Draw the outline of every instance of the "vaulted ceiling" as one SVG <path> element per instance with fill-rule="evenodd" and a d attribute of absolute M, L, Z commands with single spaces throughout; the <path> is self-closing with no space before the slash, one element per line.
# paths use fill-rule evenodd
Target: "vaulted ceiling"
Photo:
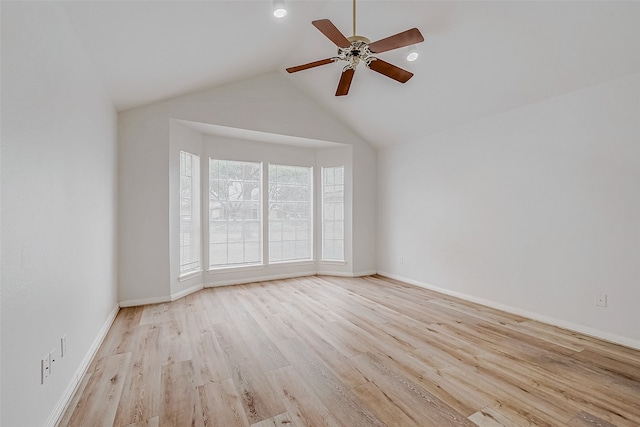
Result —
<path fill-rule="evenodd" d="M 280 21 L 271 15 L 271 0 L 249 1 L 232 0 L 228 1 L 91 1 L 63 2 L 73 26 L 97 68 L 117 108 L 123 110 L 277 70 L 315 101 L 373 144 L 380 147 L 414 139 L 535 102 L 640 71 L 640 2 L 468 1 L 358 1 L 357 32 L 373 41 L 413 27 L 419 28 L 426 40 L 419 45 L 420 59 L 412 64 L 405 60 L 406 50 L 401 49 L 380 54 L 380 58 L 413 72 L 416 76 L 403 85 L 360 66 L 357 70 L 349 95 L 345 97 L 334 96 L 342 65 L 332 64 L 289 75 L 284 68 L 336 55 L 335 46 L 310 24 L 312 20 L 328 18 L 347 36 L 352 35 L 351 0 L 287 0 L 289 15 Z"/>

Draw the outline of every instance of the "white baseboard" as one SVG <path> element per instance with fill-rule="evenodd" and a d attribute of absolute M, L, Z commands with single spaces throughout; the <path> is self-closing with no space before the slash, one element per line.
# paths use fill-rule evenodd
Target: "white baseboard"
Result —
<path fill-rule="evenodd" d="M 348 277 L 357 277 L 368 276 L 376 274 L 375 270 L 371 271 L 368 271 L 356 273 L 345 272 L 339 271 L 318 271 L 316 274 L 319 276 L 325 276 Z"/>
<path fill-rule="evenodd" d="M 200 284 L 196 285 L 176 293 L 172 294 L 171 293 L 170 301 L 174 301 L 201 290 L 204 288 L 203 284 Z"/>
<path fill-rule="evenodd" d="M 164 296 L 147 298 L 139 299 L 127 300 L 119 302 L 119 306 L 122 308 L 126 307 L 130 307 L 171 302 L 203 289 L 205 287 L 201 284 L 196 285 L 168 296 Z"/>
<path fill-rule="evenodd" d="M 271 275 L 245 278 L 231 279 L 223 281 L 208 283 L 204 285 L 205 288 L 226 286 L 233 285 L 274 280 L 278 280 L 290 278 L 309 276 L 316 275 L 317 272 L 315 270 L 311 271 L 291 273 Z"/>
<path fill-rule="evenodd" d="M 377 274 L 377 271 L 375 270 L 367 270 L 369 271 L 356 272 L 352 274 L 352 277 L 357 277 L 368 276 Z"/>
<path fill-rule="evenodd" d="M 171 302 L 171 297 L 169 294 L 168 296 L 164 296 L 147 298 L 128 300 L 122 301 L 118 303 L 121 308 L 128 307 L 139 306 L 153 304 L 163 303 L 167 302 Z"/>
<path fill-rule="evenodd" d="M 496 309 L 521 316 L 547 324 L 576 332 L 596 338 L 635 349 L 640 350 L 640 341 L 608 332 L 544 315 L 538 313 L 499 303 L 459 292 L 442 288 L 387 272 L 379 271 L 378 274 L 383 276 L 437 292 Z"/>
<path fill-rule="evenodd" d="M 168 296 L 153 297 L 149 298 L 126 300 L 118 303 L 121 308 L 171 302 L 206 288 L 226 286 L 265 281 L 317 275 L 323 275 L 345 277 L 359 277 L 372 275 L 376 274 L 376 270 L 365 271 L 354 273 L 335 271 L 324 271 L 320 272 L 314 270 L 310 271 L 282 274 L 266 275 L 262 276 L 232 279 L 196 285 L 189 288 Z"/>
<path fill-rule="evenodd" d="M 61 419 L 88 368 L 112 325 L 119 311 L 120 307 L 117 305 L 110 314 L 100 330 L 96 338 L 89 349 L 64 392 L 59 400 L 45 425 L 47 427 L 53 427 L 57 426 Z"/>
<path fill-rule="evenodd" d="M 355 277 L 352 273 L 340 271 L 332 271 L 325 270 L 316 272 L 317 277 L 318 276 L 326 276 L 345 277 Z"/>

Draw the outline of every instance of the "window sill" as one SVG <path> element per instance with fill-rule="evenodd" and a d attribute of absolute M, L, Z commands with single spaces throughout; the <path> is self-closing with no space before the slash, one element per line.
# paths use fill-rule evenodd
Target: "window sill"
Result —
<path fill-rule="evenodd" d="M 180 282 L 185 281 L 198 276 L 201 276 L 203 272 L 202 270 L 198 270 L 196 271 L 185 273 L 182 275 L 178 277 L 178 279 Z"/>
<path fill-rule="evenodd" d="M 347 264 L 347 262 L 346 261 L 332 260 L 322 260 L 318 262 L 320 263 L 318 264 L 325 265 L 340 265 L 342 266 Z"/>
<path fill-rule="evenodd" d="M 311 259 L 306 259 L 304 260 L 295 260 L 279 261 L 270 263 L 269 265 L 281 267 L 285 266 L 310 265 L 315 265 L 315 261 Z"/>
<path fill-rule="evenodd" d="M 245 265 L 225 266 L 209 268 L 207 271 L 208 274 L 223 272 L 244 271 L 259 270 L 263 269 L 267 266 L 264 264 L 247 264 Z"/>
<path fill-rule="evenodd" d="M 207 270 L 207 274 L 224 273 L 229 273 L 241 271 L 263 270 L 270 267 L 289 267 L 311 265 L 315 265 L 315 261 L 310 259 L 306 260 L 274 262 L 267 264 L 258 264 L 246 265 L 230 266 L 211 268 Z"/>

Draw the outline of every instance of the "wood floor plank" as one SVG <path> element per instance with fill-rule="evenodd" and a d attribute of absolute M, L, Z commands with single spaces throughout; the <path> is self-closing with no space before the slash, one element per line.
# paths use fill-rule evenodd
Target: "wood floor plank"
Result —
<path fill-rule="evenodd" d="M 199 386 L 231 378 L 231 370 L 226 360 L 223 352 L 215 337 L 215 331 L 198 334 L 192 342 L 194 359 L 193 360 L 196 377 L 196 384 Z"/>
<path fill-rule="evenodd" d="M 480 411 L 476 412 L 467 418 L 475 424 L 480 427 L 521 427 L 521 425 L 508 418 L 495 409 L 491 407 L 485 407 Z"/>
<path fill-rule="evenodd" d="M 463 386 L 452 380 L 446 370 L 432 366 L 430 358 L 435 354 L 431 351 L 426 359 L 419 357 L 412 353 L 395 352 L 388 354 L 376 352 L 376 356 L 414 381 L 457 412 L 464 416 L 471 414 L 479 408 L 486 406 L 493 402 L 492 397 L 480 388 Z"/>
<path fill-rule="evenodd" d="M 576 417 L 569 422 L 568 427 L 616 427 L 615 425 L 610 423 L 584 411 L 581 411 Z"/>
<path fill-rule="evenodd" d="M 160 345 L 160 330 L 163 325 L 155 323 L 136 327 L 136 337 L 135 346 L 136 350 L 132 355 L 132 361 L 131 368 L 127 374 L 116 416 L 115 425 L 126 425 L 144 421 L 159 414 L 161 382 L 160 357 L 161 350 Z"/>
<path fill-rule="evenodd" d="M 67 425 L 71 427 L 102 426 L 112 426 L 115 418 L 125 380 L 126 373 L 129 369 L 131 353 L 121 353 L 110 356 L 106 356 L 100 359 L 85 388 L 80 399 L 75 407 Z"/>
<path fill-rule="evenodd" d="M 384 395 L 406 414 L 411 420 L 420 421 L 426 425 L 443 426 L 472 426 L 473 424 L 463 415 L 411 379 L 389 365 L 371 353 L 355 357 L 358 368 L 364 376 L 375 382 L 380 389 L 384 390 Z"/>
<path fill-rule="evenodd" d="M 542 328 L 538 322 L 527 321 L 518 323 L 502 325 L 519 333 L 527 334 L 531 336 L 559 346 L 564 347 L 575 352 L 579 352 L 585 349 L 587 345 L 585 341 L 566 333 L 560 334 L 548 328 Z"/>
<path fill-rule="evenodd" d="M 252 424 L 251 427 L 281 427 L 285 426 L 290 427 L 297 427 L 296 423 L 292 419 L 292 418 L 287 412 L 280 414 L 263 421 Z"/>
<path fill-rule="evenodd" d="M 91 377 L 91 373 L 86 373 L 88 374 L 84 375 L 74 395 L 71 399 L 68 405 L 67 409 L 60 420 L 58 424 L 60 426 L 67 426 L 71 425 L 71 419 L 79 405 L 81 399 L 86 398 L 84 392 L 89 381 Z"/>
<path fill-rule="evenodd" d="M 187 311 L 196 312 L 202 312 L 206 310 L 205 305 L 202 298 L 200 298 L 198 294 L 191 294 L 184 297 L 185 304 Z"/>
<path fill-rule="evenodd" d="M 315 355 L 295 339 L 279 341 L 277 344 L 287 359 L 291 361 L 292 365 L 311 387 L 314 392 L 334 416 L 345 425 L 355 427 L 381 427 L 385 425 L 370 408 L 365 405 L 338 379 L 330 371 Z"/>
<path fill-rule="evenodd" d="M 421 419 L 416 419 L 413 414 L 408 414 L 403 411 L 387 393 L 384 389 L 380 387 L 375 383 L 368 382 L 352 389 L 355 395 L 359 397 L 362 401 L 368 402 L 377 416 L 389 427 L 409 427 L 413 426 L 418 427 L 424 425 L 425 420 Z"/>
<path fill-rule="evenodd" d="M 268 380 L 259 363 L 259 355 L 254 354 L 252 350 L 240 336 L 234 322 L 214 324 L 216 336 L 231 372 L 231 378 L 238 393 L 242 398 L 241 402 L 248 419 L 251 424 L 273 417 L 286 411 L 283 402 L 277 398 L 277 392 Z"/>
<path fill-rule="evenodd" d="M 255 289 L 257 296 L 250 291 L 242 289 L 241 293 L 242 297 L 241 302 L 245 307 L 251 316 L 262 328 L 273 342 L 294 337 L 296 334 L 281 321 L 281 314 L 285 309 L 281 305 L 279 301 L 274 301 L 273 296 L 261 287 Z M 272 308 L 275 304 L 279 305 L 278 309 Z"/>
<path fill-rule="evenodd" d="M 344 357 L 350 357 L 361 353 L 366 350 L 366 344 L 359 340 L 355 340 L 353 335 L 349 330 L 352 325 L 348 325 L 345 321 L 341 322 L 331 322 L 331 325 L 318 319 L 311 313 L 307 315 L 299 314 L 294 314 L 287 319 L 282 321 L 293 330 L 299 331 L 302 324 L 305 328 L 312 331 L 316 335 L 339 351 Z M 296 313 L 293 309 L 291 313 Z"/>
<path fill-rule="evenodd" d="M 202 386 L 198 388 L 203 412 L 203 424 L 207 427 L 219 426 L 232 427 L 246 427 L 250 425 L 249 421 L 243 408 L 241 396 L 237 392 L 232 379 L 230 378 L 225 380 L 211 383 Z"/>
<path fill-rule="evenodd" d="M 581 362 L 582 366 L 588 365 L 595 367 L 595 370 L 602 374 L 610 376 L 610 381 L 622 385 L 627 385 L 634 388 L 640 383 L 640 361 L 631 362 L 624 359 L 614 359 L 607 354 L 603 353 L 596 349 L 589 348 L 571 355 L 573 360 Z"/>
<path fill-rule="evenodd" d="M 155 304 L 143 306 L 143 312 L 139 324 L 143 325 L 147 324 L 158 323 L 163 323 L 165 320 L 165 314 L 170 308 L 172 306 L 168 303 L 162 303 L 158 304 Z"/>
<path fill-rule="evenodd" d="M 309 329 L 305 329 L 304 324 L 300 323 L 297 325 L 300 332 L 298 339 L 313 350 L 315 353 L 326 365 L 346 386 L 350 388 L 366 383 L 367 381 L 358 371 L 355 367 L 352 361 L 333 346 Z"/>
<path fill-rule="evenodd" d="M 193 368 L 192 362 L 190 360 L 168 364 L 162 367 L 162 399 L 159 422 L 161 426 L 203 426 L 202 413 L 200 398 L 195 383 L 195 374 Z"/>
<path fill-rule="evenodd" d="M 334 312 L 344 318 L 346 313 L 358 313 L 362 316 L 365 316 L 370 322 L 377 323 L 382 323 L 387 322 L 390 316 L 397 316 L 399 313 L 392 310 L 379 304 L 373 302 L 359 295 L 334 285 L 318 276 L 307 278 L 303 281 L 314 283 L 316 286 L 310 291 L 310 295 L 315 299 L 321 301 Z M 332 292 L 327 292 L 328 286 Z"/>
<path fill-rule="evenodd" d="M 112 333 L 107 335 L 104 340 L 88 369 L 88 372 L 93 372 L 98 362 L 103 357 L 132 351 L 135 338 L 135 328 L 140 322 L 144 309 L 143 307 L 129 307 L 120 309 L 111 327 Z"/>
<path fill-rule="evenodd" d="M 346 319 L 351 323 L 360 329 L 371 337 L 370 339 L 378 343 L 398 349 L 407 352 L 414 350 L 416 347 L 410 342 L 404 339 L 402 335 L 397 333 L 386 323 L 373 324 L 369 322 L 364 318 L 352 315 Z M 365 353 L 361 351 L 360 354 Z"/>
<path fill-rule="evenodd" d="M 192 359 L 192 350 L 190 342 L 189 334 L 186 313 L 180 310 L 168 310 L 165 314 L 160 342 L 162 353 L 162 365 L 188 361 Z"/>
<path fill-rule="evenodd" d="M 190 334 L 193 334 L 192 337 L 195 336 L 213 331 L 213 324 L 210 319 L 206 311 L 202 310 L 202 311 L 189 310 L 185 313 L 186 319 L 186 324 L 190 326 L 187 329 Z"/>
<path fill-rule="evenodd" d="M 639 427 L 640 423 L 640 351 L 618 345 L 379 276 L 360 278 L 316 276 L 202 290 L 174 302 L 121 309 L 58 426 L 103 426 L 125 427 L 208 426 L 365 427 L 390 425 L 436 427 L 452 425 L 501 426 Z"/>
<path fill-rule="evenodd" d="M 262 282 L 256 285 L 246 285 L 238 290 L 243 297 L 248 299 L 248 302 L 252 303 L 252 310 L 263 312 L 266 316 L 273 315 L 285 312 L 286 310 L 281 304 L 282 301 L 279 295 L 273 293 L 271 290 L 281 285 L 276 281 L 271 282 Z"/>
<path fill-rule="evenodd" d="M 505 383 L 517 386 L 516 394 L 523 390 L 532 392 L 545 399 L 553 399 L 554 403 L 547 408 L 547 412 L 552 412 L 551 408 L 562 407 L 556 414 L 568 408 L 581 408 L 619 425 L 640 425 L 639 421 L 634 414 L 640 411 L 640 402 L 627 399 L 630 395 L 639 394 L 639 391 L 627 388 L 628 384 L 618 387 L 610 388 L 614 381 L 607 375 L 602 375 L 573 363 L 573 359 L 559 356 L 548 356 L 544 359 L 537 359 L 537 365 L 526 363 L 526 359 L 514 360 L 510 355 L 499 352 L 488 352 L 469 347 L 460 351 L 459 356 L 469 352 L 492 378 L 502 378 Z M 566 379 L 574 375 L 576 371 L 580 372 L 579 377 L 583 383 L 581 387 L 573 387 Z M 595 365 L 591 368 L 596 369 Z"/>
<path fill-rule="evenodd" d="M 251 317 L 236 321 L 235 326 L 239 335 L 247 346 L 255 354 L 259 355 L 258 362 L 264 372 L 289 365 L 289 363 L 280 352 L 274 343 L 264 331 L 260 325 Z"/>
<path fill-rule="evenodd" d="M 287 366 L 267 373 L 268 378 L 278 391 L 280 398 L 283 402 L 288 412 L 297 424 L 301 426 L 328 427 L 337 427 L 340 425 L 334 418 L 326 407 L 309 387 L 305 385 L 305 379 L 291 366 Z"/>
<path fill-rule="evenodd" d="M 297 336 L 297 332 L 289 325 L 282 320 L 287 317 L 287 316 L 280 313 L 267 316 L 263 316 L 258 313 L 251 313 L 254 320 L 258 323 L 273 342 L 276 342 L 285 339 L 293 338 Z"/>
<path fill-rule="evenodd" d="M 222 301 L 219 297 L 221 290 L 217 288 L 209 288 L 199 292 L 197 294 L 202 301 L 205 310 L 209 319 L 212 324 L 224 322 L 228 321 L 230 317 Z"/>
<path fill-rule="evenodd" d="M 134 423 L 124 426 L 122 427 L 159 427 L 159 418 L 160 417 L 156 416 L 140 422 Z"/>
<path fill-rule="evenodd" d="M 227 316 L 224 321 L 234 320 L 233 321 L 245 319 L 251 316 L 239 299 L 241 296 L 240 294 L 224 287 L 225 288 L 216 288 L 214 295 L 217 300 L 221 302 Z"/>

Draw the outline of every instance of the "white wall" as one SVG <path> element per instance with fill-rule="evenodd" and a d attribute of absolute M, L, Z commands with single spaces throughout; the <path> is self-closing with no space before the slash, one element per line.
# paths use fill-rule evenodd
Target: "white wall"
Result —
<path fill-rule="evenodd" d="M 458 293 L 638 347 L 640 343 L 640 131 L 640 74 L 623 78 L 551 99 L 379 152 L 379 211 L 378 270 L 385 274 L 440 288 L 451 293 Z M 594 307 L 595 293 L 607 293 L 609 299 L 607 308 Z"/>
<path fill-rule="evenodd" d="M 375 233 L 375 179 L 375 151 L 364 141 L 344 125 L 326 113 L 277 71 L 240 82 L 184 96 L 168 101 L 126 111 L 119 114 L 119 261 L 119 298 L 126 303 L 166 299 L 171 296 L 170 251 L 169 179 L 170 151 L 170 123 L 172 119 L 209 124 L 279 135 L 345 144 L 352 147 L 354 192 L 353 217 L 361 223 L 354 228 L 353 253 L 362 248 L 363 255 L 354 260 L 350 268 L 355 273 L 373 269 L 375 265 L 375 252 L 371 249 Z"/>
<path fill-rule="evenodd" d="M 99 84 L 97 76 L 61 5 L 56 2 L 2 2 L 2 167 L 1 262 L 2 388 L 1 421 L 3 426 L 42 426 L 51 421 L 64 397 L 73 390 L 78 372 L 103 328 L 117 309 L 116 282 L 116 113 Z M 53 373 L 44 385 L 40 385 L 40 359 L 53 348 L 57 350 Z M 68 355 L 60 360 L 60 338 L 66 334 L 68 342 Z"/>
<path fill-rule="evenodd" d="M 375 212 L 377 211 L 377 184 L 376 151 L 370 150 L 355 150 L 353 156 L 353 204 L 354 208 L 353 217 L 353 253 L 354 275 L 363 275 L 374 274 L 377 268 L 376 259 L 376 250 L 378 243 L 376 239 L 376 229 L 377 225 Z"/>

